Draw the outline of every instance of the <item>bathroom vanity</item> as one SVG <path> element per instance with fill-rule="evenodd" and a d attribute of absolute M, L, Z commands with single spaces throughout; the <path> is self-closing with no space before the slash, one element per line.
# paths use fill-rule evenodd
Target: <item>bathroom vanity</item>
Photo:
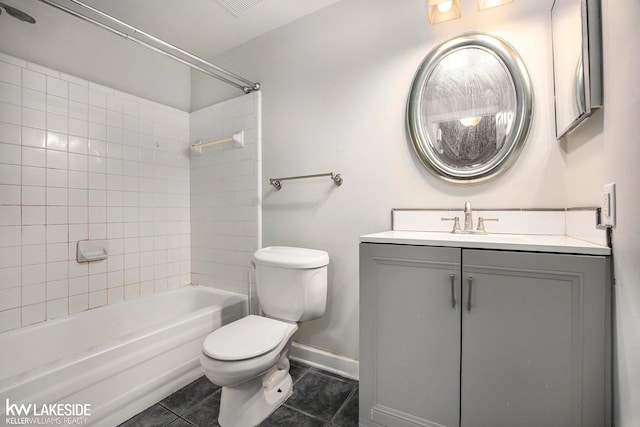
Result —
<path fill-rule="evenodd" d="M 601 427 L 610 425 L 610 295 L 609 248 L 564 236 L 460 235 L 438 232 L 389 231 L 360 237 L 360 424 L 370 426 L 445 426 L 512 427 L 516 426 Z"/>

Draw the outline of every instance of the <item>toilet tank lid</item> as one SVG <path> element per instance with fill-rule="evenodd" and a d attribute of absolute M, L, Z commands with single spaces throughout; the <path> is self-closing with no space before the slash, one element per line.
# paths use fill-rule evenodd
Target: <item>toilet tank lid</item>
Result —
<path fill-rule="evenodd" d="M 256 264 L 286 268 L 299 269 L 307 269 L 323 267 L 329 264 L 329 256 L 327 252 L 319 250 L 294 247 L 276 246 L 262 248 L 255 252 L 254 257 Z"/>

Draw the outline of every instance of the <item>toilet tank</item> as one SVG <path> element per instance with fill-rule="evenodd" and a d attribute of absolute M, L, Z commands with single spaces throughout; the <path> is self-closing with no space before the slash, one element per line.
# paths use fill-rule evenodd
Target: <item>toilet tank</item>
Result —
<path fill-rule="evenodd" d="M 325 311 L 327 295 L 327 273 L 329 258 L 327 252 L 318 250 L 292 247 L 275 246 L 260 249 L 254 255 L 254 260 L 256 267 L 256 286 L 259 301 L 265 314 L 270 317 L 286 321 L 298 322 L 317 318 L 323 315 Z"/>

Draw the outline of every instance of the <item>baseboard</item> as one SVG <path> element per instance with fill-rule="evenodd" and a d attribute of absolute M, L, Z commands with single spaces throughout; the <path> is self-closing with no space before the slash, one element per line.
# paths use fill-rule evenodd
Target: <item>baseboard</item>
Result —
<path fill-rule="evenodd" d="M 290 358 L 309 365 L 353 379 L 359 379 L 359 361 L 335 354 L 328 351 L 305 345 L 299 343 L 293 342 L 291 347 Z"/>

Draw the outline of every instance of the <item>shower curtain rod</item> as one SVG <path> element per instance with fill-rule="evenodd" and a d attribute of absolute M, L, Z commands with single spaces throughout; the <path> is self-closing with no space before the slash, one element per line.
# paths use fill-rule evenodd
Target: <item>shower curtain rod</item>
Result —
<path fill-rule="evenodd" d="M 126 39 L 137 43 L 146 48 L 166 56 L 192 68 L 244 91 L 247 94 L 260 89 L 260 84 L 246 79 L 232 72 L 211 63 L 176 46 L 162 40 L 94 8 L 78 0 L 69 0 L 69 1 L 87 9 L 96 14 L 128 29 L 133 31 L 133 34 L 128 34 L 67 7 L 59 4 L 51 0 L 38 0 L 42 2 L 99 27 Z M 135 34 L 139 34 L 144 37 L 167 48 L 174 50 L 201 64 L 199 65 L 179 57 L 161 48 L 152 45 L 135 37 Z M 214 71 L 206 69 L 201 65 L 213 69 Z"/>

